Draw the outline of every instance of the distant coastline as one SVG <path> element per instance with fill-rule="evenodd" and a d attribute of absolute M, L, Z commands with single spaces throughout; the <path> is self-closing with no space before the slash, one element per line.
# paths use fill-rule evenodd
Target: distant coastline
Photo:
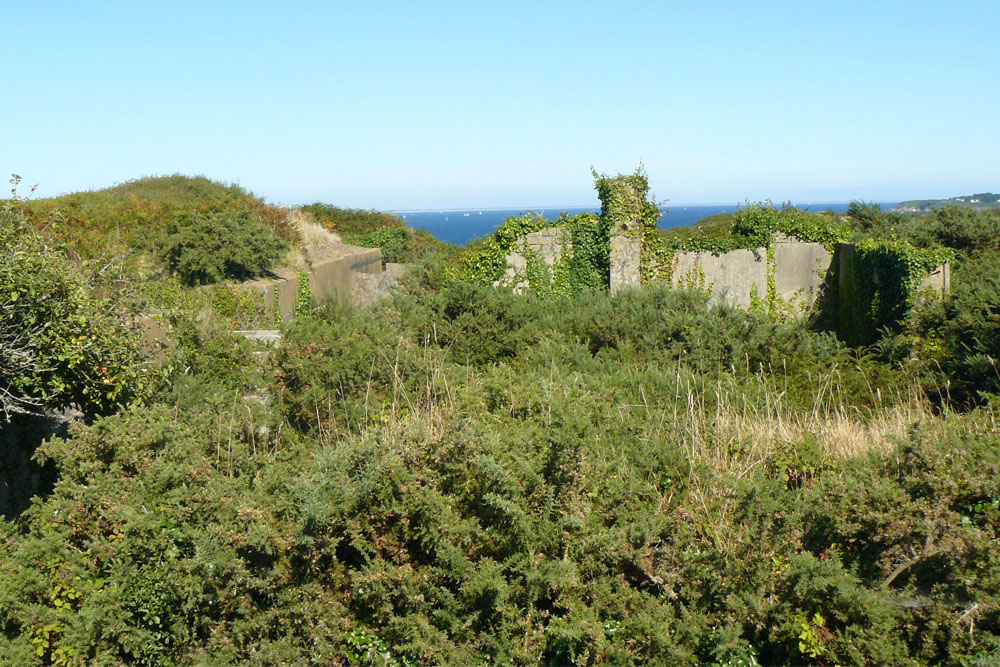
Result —
<path fill-rule="evenodd" d="M 490 234 L 509 217 L 533 210 L 553 219 L 563 212 L 573 215 L 586 212 L 600 213 L 599 205 L 589 206 L 560 206 L 503 208 L 493 207 L 446 209 L 398 210 L 390 212 L 399 216 L 412 228 L 425 230 L 441 241 L 462 246 Z M 678 204 L 668 203 L 664 208 L 667 212 L 661 219 L 659 226 L 664 229 L 692 225 L 704 218 L 722 213 L 736 212 L 744 203 L 734 203 L 724 204 Z M 816 211 L 830 209 L 841 213 L 847 210 L 849 202 L 795 202 L 796 207 Z M 895 206 L 896 202 L 879 202 L 885 210 Z"/>

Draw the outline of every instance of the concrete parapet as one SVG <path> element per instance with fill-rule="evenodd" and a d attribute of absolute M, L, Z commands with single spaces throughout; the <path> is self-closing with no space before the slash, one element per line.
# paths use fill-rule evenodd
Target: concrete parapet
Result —
<path fill-rule="evenodd" d="M 811 307 L 823 290 L 831 264 L 832 255 L 822 244 L 799 242 L 788 237 L 780 238 L 774 245 L 775 291 L 777 298 L 805 309 Z"/>
<path fill-rule="evenodd" d="M 323 300 L 335 297 L 346 299 L 351 299 L 353 282 L 351 273 L 381 274 L 382 270 L 380 249 L 366 249 L 358 248 L 356 253 L 333 259 L 315 262 L 309 274 L 311 294 L 318 300 Z"/>
<path fill-rule="evenodd" d="M 310 269 L 304 272 L 309 280 L 310 295 L 320 301 L 335 297 L 349 300 L 353 298 L 355 278 L 359 274 L 378 275 L 382 273 L 381 250 L 348 246 L 343 247 L 349 250 L 335 255 L 331 254 L 314 260 Z M 242 283 L 243 288 L 259 292 L 263 295 L 265 312 L 273 312 L 276 307 L 283 320 L 290 320 L 293 316 L 299 293 L 299 272 L 288 268 L 280 268 L 272 271 L 270 277 Z"/>
<path fill-rule="evenodd" d="M 675 255 L 671 281 L 675 285 L 688 285 L 710 289 L 712 302 L 749 308 L 754 292 L 762 299 L 767 295 L 767 279 L 766 248 L 758 248 L 756 252 L 746 249 L 740 249 L 717 255 L 707 252 L 679 252 Z"/>
<path fill-rule="evenodd" d="M 919 289 L 924 290 L 932 290 L 944 294 L 950 291 L 951 286 L 950 263 L 946 262 L 932 271 L 919 285 Z"/>
<path fill-rule="evenodd" d="M 280 330 L 234 330 L 232 333 L 253 341 L 260 342 L 268 346 L 276 346 L 282 341 L 282 334 Z"/>

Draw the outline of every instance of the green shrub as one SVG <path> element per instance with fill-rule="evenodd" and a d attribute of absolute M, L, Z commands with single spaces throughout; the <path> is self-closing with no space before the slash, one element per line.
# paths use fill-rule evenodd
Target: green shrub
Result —
<path fill-rule="evenodd" d="M 39 412 L 46 408 L 76 406 L 88 416 L 108 413 L 142 396 L 144 383 L 138 338 L 126 314 L 114 303 L 99 297 L 85 275 L 44 235 L 34 230 L 27 220 L 18 201 L 0 202 L 0 373 L 0 424 L 15 412 Z"/>
<path fill-rule="evenodd" d="M 237 210 L 206 214 L 184 211 L 174 213 L 163 231 L 152 231 L 147 243 L 187 285 L 207 284 L 226 279 L 242 280 L 262 274 L 279 259 L 288 246 L 286 242 L 276 236 L 270 227 L 256 220 L 249 210 Z"/>
<path fill-rule="evenodd" d="M 343 208 L 327 204 L 318 202 L 301 207 L 303 211 L 313 216 L 314 220 L 328 229 L 343 235 L 363 235 L 375 232 L 383 228 L 402 228 L 406 226 L 403 220 L 389 213 L 372 210 Z"/>
<path fill-rule="evenodd" d="M 945 246 L 965 252 L 996 251 L 1000 246 L 1000 211 L 990 210 L 982 211 L 966 207 L 948 206 L 934 211 L 933 221 L 937 239 Z"/>
<path fill-rule="evenodd" d="M 925 383 L 931 393 L 961 405 L 977 404 L 987 399 L 987 394 L 1000 394 L 1000 374 L 997 361 L 1000 357 L 1000 259 L 990 254 L 984 254 L 962 264 L 954 271 L 952 293 L 942 300 L 936 299 L 923 303 L 906 318 L 904 331 L 882 344 L 887 354 L 899 363 L 916 362 L 926 375 Z"/>
<path fill-rule="evenodd" d="M 289 242 L 294 242 L 298 236 L 284 209 L 269 204 L 237 185 L 216 182 L 200 176 L 192 177 L 175 174 L 168 176 L 154 176 L 137 179 L 97 191 L 78 192 L 51 199 L 32 200 L 24 203 L 25 210 L 36 227 L 45 227 L 50 234 L 64 242 L 68 248 L 84 257 L 104 257 L 110 252 L 126 252 L 141 245 L 149 232 L 159 233 L 178 210 L 204 214 L 243 211 L 270 227 L 274 234 Z"/>
<path fill-rule="evenodd" d="M 412 240 L 412 232 L 404 227 L 384 227 L 374 231 L 358 235 L 346 235 L 341 238 L 347 243 L 364 247 L 381 248 L 383 265 L 390 262 L 395 263 L 405 262 L 408 258 Z"/>

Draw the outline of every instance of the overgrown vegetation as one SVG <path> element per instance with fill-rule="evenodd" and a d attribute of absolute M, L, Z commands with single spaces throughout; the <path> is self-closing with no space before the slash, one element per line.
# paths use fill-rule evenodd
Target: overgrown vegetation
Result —
<path fill-rule="evenodd" d="M 414 230 L 406 226 L 402 219 L 389 213 L 371 210 L 343 208 L 318 202 L 301 207 L 302 211 L 312 216 L 315 221 L 330 230 L 338 233 L 344 242 L 362 247 L 381 248 L 383 263 L 405 263 L 418 262 L 436 255 L 446 254 L 454 249 L 423 230 Z"/>
<path fill-rule="evenodd" d="M 277 262 L 288 248 L 288 244 L 274 234 L 270 227 L 256 220 L 248 209 L 213 213 L 182 211 L 173 214 L 162 229 L 149 234 L 145 240 L 146 245 L 163 259 L 167 266 L 187 285 L 209 284 L 228 279 L 243 280 L 263 274 Z"/>
<path fill-rule="evenodd" d="M 25 203 L 26 212 L 37 227 L 45 227 L 49 234 L 62 241 L 76 253 L 85 258 L 104 257 L 130 251 L 140 244 L 141 238 L 148 233 L 161 234 L 176 213 L 199 214 L 237 214 L 269 226 L 275 235 L 289 242 L 296 241 L 297 235 L 282 209 L 268 204 L 239 186 L 219 183 L 202 177 L 176 175 L 145 177 L 102 190 L 74 193 L 55 198 L 29 201 Z"/>
<path fill-rule="evenodd" d="M 0 203 L 0 318 L 0 427 L 14 414 L 38 414 L 48 409 L 74 406 L 89 416 L 107 413 L 126 405 L 142 395 L 142 367 L 137 338 L 129 318 L 114 302 L 96 296 L 94 283 L 66 257 L 52 240 L 37 232 L 28 222 L 20 201 L 13 199 Z"/>
<path fill-rule="evenodd" d="M 973 243 L 959 249 L 952 297 L 913 304 L 896 331 L 885 330 L 876 346 L 851 347 L 808 321 L 711 305 L 705 293 L 657 284 L 611 296 L 604 291 L 606 233 L 594 218 L 566 224 L 589 236 L 553 275 L 578 265 L 571 289 L 521 295 L 491 287 L 517 237 L 553 223 L 526 215 L 469 251 L 464 264 L 415 268 L 409 289 L 365 312 L 340 303 L 300 309 L 274 349 L 228 333 L 263 314 L 261 304 L 218 285 L 202 290 L 125 274 L 106 286 L 118 307 L 85 291 L 104 264 L 73 265 L 47 231 L 3 225 L 5 247 L 26 249 L 0 257 L 0 278 L 15 286 L 42 279 L 47 293 L 76 295 L 100 313 L 158 312 L 167 331 L 144 390 L 93 411 L 65 436 L 42 444 L 36 458 L 52 467 L 56 483 L 19 516 L 0 522 L 0 662 L 7 664 L 582 664 L 990 664 L 1000 659 L 1000 379 L 993 361 L 999 352 L 1000 268 L 974 220 L 956 224 Z M 763 206 L 739 219 L 747 243 L 781 231 L 820 223 Z M 38 295 L 32 305 L 48 325 L 63 313 Z M 5 222 L 17 220 L 17 204 L 5 207 Z"/>

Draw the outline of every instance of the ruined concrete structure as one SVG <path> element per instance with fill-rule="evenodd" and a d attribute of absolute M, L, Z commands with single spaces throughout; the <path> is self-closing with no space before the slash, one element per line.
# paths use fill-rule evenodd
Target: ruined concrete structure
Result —
<path fill-rule="evenodd" d="M 674 259 L 672 284 L 696 286 L 710 290 L 712 302 L 744 307 L 749 307 L 755 295 L 760 298 L 767 296 L 768 280 L 767 248 L 761 247 L 755 251 L 743 249 L 715 255 L 708 252 L 678 252 Z M 791 237 L 779 235 L 774 244 L 773 269 L 775 296 L 783 302 L 804 310 L 813 306 L 835 274 L 841 282 L 853 274 L 850 265 L 856 253 L 855 244 L 839 244 L 833 256 L 822 244 L 803 242 Z M 923 280 L 919 287 L 944 293 L 950 289 L 950 266 L 945 262 Z M 639 273 L 630 275 L 632 285 L 639 285 Z M 840 270 L 834 271 L 835 262 Z"/>
<path fill-rule="evenodd" d="M 269 277 L 243 283 L 243 287 L 263 294 L 265 312 L 278 311 L 284 320 L 292 319 L 300 288 L 300 274 L 307 278 L 310 295 L 318 301 L 337 298 L 367 303 L 372 300 L 366 292 L 373 290 L 384 291 L 389 281 L 378 279 L 384 275 L 380 248 L 364 248 L 340 243 L 313 250 L 310 254 L 311 266 L 302 271 L 285 268 L 273 270 Z M 399 271 L 394 268 L 392 276 L 398 276 Z"/>
<path fill-rule="evenodd" d="M 678 252 L 674 259 L 671 283 L 678 285 L 694 285 L 710 290 L 713 303 L 727 303 L 735 306 L 748 307 L 754 297 L 765 298 L 768 292 L 768 273 L 767 248 L 761 247 L 754 250 L 742 249 L 716 255 L 708 252 Z M 821 293 L 831 267 L 832 255 L 822 244 L 802 242 L 795 238 L 779 234 L 775 241 L 773 251 L 773 277 L 776 297 L 784 302 L 806 309 L 812 306 Z"/>
<path fill-rule="evenodd" d="M 527 271 L 528 261 L 526 257 L 530 254 L 536 256 L 543 261 L 550 271 L 561 259 L 564 251 L 570 247 L 571 243 L 566 229 L 558 227 L 552 227 L 528 234 L 518 239 L 515 251 L 506 256 L 506 270 L 504 276 L 494 283 L 495 288 L 501 286 L 511 287 L 518 294 L 528 289 Z"/>
<path fill-rule="evenodd" d="M 783 303 L 802 310 L 812 308 L 835 275 L 842 281 L 851 274 L 847 267 L 856 253 L 854 244 L 839 244 L 834 255 L 822 244 L 803 241 L 778 233 L 772 248 L 772 262 L 768 261 L 768 248 L 740 249 L 718 254 L 706 251 L 680 251 L 674 256 L 671 271 L 671 284 L 679 286 L 691 286 L 709 290 L 712 303 L 748 308 L 755 299 L 768 299 L 769 282 L 773 280 L 774 296 Z M 512 287 L 518 293 L 528 289 L 526 254 L 535 253 L 551 269 L 571 246 L 565 229 L 556 227 L 529 234 L 518 240 L 517 249 L 508 255 L 506 274 L 494 285 Z M 623 232 L 611 236 L 609 253 L 609 288 L 612 293 L 641 284 L 641 241 L 637 236 Z M 921 283 L 920 288 L 946 292 L 950 289 L 950 271 L 947 263 L 939 267 Z M 835 263 L 843 270 L 834 272 Z"/>

